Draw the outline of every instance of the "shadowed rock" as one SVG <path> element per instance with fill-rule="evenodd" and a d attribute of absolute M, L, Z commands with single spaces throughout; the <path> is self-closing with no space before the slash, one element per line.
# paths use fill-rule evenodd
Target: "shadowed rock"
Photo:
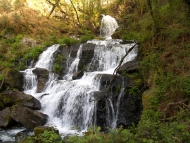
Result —
<path fill-rule="evenodd" d="M 120 74 L 125 72 L 126 73 L 132 73 L 138 71 L 139 67 L 139 62 L 137 61 L 133 61 L 135 60 L 124 63 L 119 69 L 118 72 Z"/>
<path fill-rule="evenodd" d="M 46 69 L 42 68 L 37 68 L 32 71 L 32 72 L 37 75 L 38 84 L 37 85 L 37 91 L 38 93 L 42 92 L 45 86 L 47 81 L 48 81 L 49 73 L 50 72 Z"/>
<path fill-rule="evenodd" d="M 46 124 L 48 116 L 47 115 L 42 113 L 35 110 L 32 110 L 28 108 L 19 106 L 13 106 L 12 109 L 12 113 L 11 115 L 14 120 L 22 124 L 25 128 L 30 129 L 32 129 L 36 127 L 37 126 L 41 126 L 45 124 Z"/>
<path fill-rule="evenodd" d="M 77 71 L 79 72 L 74 73 L 72 77 L 73 80 L 79 79 L 85 74 L 81 71 Z"/>
<path fill-rule="evenodd" d="M 11 109 L 8 107 L 4 109 L 5 110 L 0 111 L 0 127 L 7 127 L 13 124 L 14 122 L 14 121 L 11 116 Z"/>
<path fill-rule="evenodd" d="M 36 110 L 42 109 L 41 108 L 41 103 L 34 97 L 30 95 L 28 95 L 16 90 L 7 90 L 9 91 L 2 92 L 0 96 L 0 98 L 5 106 L 9 106 L 10 107 L 14 105 L 18 105 L 30 108 Z"/>

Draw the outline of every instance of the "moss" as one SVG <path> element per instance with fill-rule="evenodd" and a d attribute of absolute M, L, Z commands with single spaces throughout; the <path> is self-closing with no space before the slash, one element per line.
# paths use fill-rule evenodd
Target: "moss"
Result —
<path fill-rule="evenodd" d="M 5 107 L 5 106 L 2 100 L 0 98 L 0 111 L 4 109 Z"/>
<path fill-rule="evenodd" d="M 65 56 L 61 54 L 58 54 L 54 60 L 53 71 L 54 72 L 58 74 L 62 74 L 61 73 L 64 69 L 63 65 L 62 67 L 63 64 L 66 60 Z"/>
<path fill-rule="evenodd" d="M 22 88 L 22 76 L 18 70 L 9 68 L 6 68 L 2 70 L 1 73 L 4 77 L 5 79 L 5 84 L 12 88 L 20 88 L 18 89 Z"/>
<path fill-rule="evenodd" d="M 131 79 L 133 84 L 131 85 L 135 86 L 140 87 L 143 85 L 143 79 L 142 75 L 138 72 L 131 73 L 123 72 L 122 71 L 122 75 L 130 79 L 130 81 Z"/>
<path fill-rule="evenodd" d="M 50 127 L 38 126 L 39 127 L 35 127 L 34 130 L 34 134 L 37 136 L 43 133 L 44 133 L 44 131 L 48 130 L 48 131 L 53 129 Z"/>

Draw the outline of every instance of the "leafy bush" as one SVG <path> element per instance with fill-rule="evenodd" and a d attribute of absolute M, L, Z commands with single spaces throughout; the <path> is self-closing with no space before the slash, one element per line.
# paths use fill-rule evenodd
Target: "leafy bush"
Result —
<path fill-rule="evenodd" d="M 22 143 L 62 143 L 63 141 L 60 135 L 58 134 L 52 129 L 53 130 L 46 130 L 41 134 L 28 137 L 26 140 L 22 141 Z"/>
<path fill-rule="evenodd" d="M 43 50 L 43 48 L 42 47 L 37 47 L 39 46 L 32 48 L 25 52 L 27 53 L 25 57 L 23 58 L 26 59 L 32 59 L 36 60 L 39 56 L 40 54 Z"/>
<path fill-rule="evenodd" d="M 127 129 L 123 129 L 122 127 L 112 130 L 106 134 L 102 132 L 100 132 L 100 127 L 95 127 L 88 129 L 89 130 L 82 135 L 84 136 L 77 136 L 77 135 L 69 137 L 67 141 L 65 142 L 70 143 L 100 143 L 158 143 L 163 142 L 161 143 L 166 143 L 171 142 L 169 143 L 184 142 L 188 142 L 190 138 L 190 135 L 189 130 L 190 130 L 189 126 L 188 126 L 190 122 L 188 118 L 190 117 L 190 116 L 189 112 L 187 116 L 186 117 L 187 112 L 183 111 L 179 112 L 177 117 L 180 117 L 175 121 L 166 123 L 162 123 L 158 121 L 152 120 L 150 118 L 147 120 L 143 117 L 140 122 L 138 126 L 133 126 Z"/>

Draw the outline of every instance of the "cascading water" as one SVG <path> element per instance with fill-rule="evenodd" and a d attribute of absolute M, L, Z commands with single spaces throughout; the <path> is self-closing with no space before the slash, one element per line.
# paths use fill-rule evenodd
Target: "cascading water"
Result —
<path fill-rule="evenodd" d="M 130 44 L 121 44 L 123 40 L 106 40 L 102 41 L 96 40 L 88 41 L 87 43 L 95 44 L 94 52 L 94 56 L 91 61 L 87 66 L 87 70 L 84 73 L 83 77 L 77 80 L 72 80 L 73 73 L 77 72 L 82 52 L 83 43 L 79 48 L 76 56 L 72 63 L 67 63 L 68 68 L 67 73 L 62 79 L 64 80 L 58 80 L 52 72 L 49 73 L 49 79 L 45 87 L 41 93 L 37 93 L 37 76 L 31 71 L 37 68 L 44 68 L 51 72 L 52 70 L 53 62 L 55 57 L 54 56 L 55 51 L 58 49 L 59 45 L 54 45 L 50 47 L 40 55 L 39 60 L 33 68 L 28 69 L 24 71 L 25 81 L 24 87 L 25 93 L 30 94 L 39 99 L 42 105 L 42 109 L 41 111 L 49 116 L 47 126 L 56 126 L 59 131 L 63 134 L 78 133 L 86 130 L 91 126 L 96 124 L 96 105 L 97 103 L 94 94 L 95 91 L 100 91 L 100 86 L 99 82 L 100 78 L 96 78 L 98 74 L 113 74 L 114 69 L 118 66 L 119 62 L 128 50 L 128 49 L 134 45 L 134 43 Z M 122 87 L 117 100 L 117 107 L 115 110 L 110 97 L 106 100 L 107 112 L 107 126 L 112 128 L 116 127 L 116 122 L 118 117 L 119 111 L 120 98 L 122 97 L 124 90 Z M 111 36 L 115 30 L 118 26 L 114 18 L 108 16 L 104 16 L 102 20 L 101 31 L 101 35 L 107 39 L 111 39 Z M 123 63 L 134 59 L 137 55 L 136 51 L 132 50 L 126 58 L 125 58 Z M 70 60 L 70 55 L 66 58 Z"/>
<path fill-rule="evenodd" d="M 112 17 L 108 15 L 104 15 L 102 14 L 103 17 L 102 17 L 100 29 L 100 35 L 101 37 L 106 39 L 109 40 L 107 39 L 112 39 L 111 35 L 112 37 L 112 35 L 119 26 L 118 25 L 116 20 Z"/>
<path fill-rule="evenodd" d="M 94 63 L 96 60 L 96 70 L 92 72 L 85 72 L 83 78 L 76 80 L 72 80 L 72 74 L 77 71 L 77 67 L 80 60 L 80 53 L 81 55 L 83 45 L 81 45 L 79 49 L 76 57 L 71 64 L 67 74 L 62 78 L 68 80 L 58 80 L 53 76 L 48 76 L 51 77 L 47 83 L 45 88 L 41 94 L 36 92 L 37 87 L 37 83 L 35 75 L 31 71 L 38 66 L 40 68 L 46 68 L 51 71 L 52 64 L 54 59 L 53 55 L 57 48 L 56 49 L 54 44 L 41 54 L 37 63 L 34 68 L 25 70 L 25 83 L 31 83 L 29 84 L 25 84 L 25 93 L 30 94 L 39 99 L 42 105 L 42 112 L 48 115 L 49 117 L 47 125 L 50 126 L 56 126 L 62 134 L 75 133 L 79 131 L 83 131 L 93 125 L 96 125 L 95 120 L 96 111 L 95 109 L 96 105 L 96 101 L 91 102 L 90 100 L 92 99 L 94 91 L 99 91 L 99 79 L 95 76 L 100 73 L 107 74 L 112 74 L 115 68 L 119 63 L 121 59 L 129 48 L 135 44 L 120 44 L 121 41 L 117 40 L 111 40 L 103 41 L 93 40 L 87 42 L 90 43 L 96 44 L 94 51 L 94 56 L 91 62 L 88 66 L 89 68 L 95 66 Z M 116 126 L 116 122 L 118 114 L 118 109 L 114 109 L 110 99 L 108 98 L 107 102 L 108 110 L 108 123 L 107 125 L 114 128 Z M 130 61 L 136 57 L 137 53 L 133 50 L 126 58 L 124 62 Z M 123 90 L 122 89 L 118 99 L 117 105 L 119 109 L 120 98 L 122 95 Z M 49 58 L 43 58 L 47 56 Z"/>
<path fill-rule="evenodd" d="M 107 127 L 114 128 L 118 126 L 117 121 L 125 122 L 124 117 L 121 118 L 120 113 L 120 107 L 127 107 L 123 104 L 121 105 L 122 100 L 124 96 L 125 90 L 124 83 L 124 79 L 122 79 L 123 83 L 121 84 L 121 88 L 116 98 L 112 97 L 112 93 L 104 99 L 105 103 L 106 110 L 106 114 L 101 114 L 101 119 L 97 118 L 100 116 L 99 110 L 102 113 L 102 108 L 99 107 L 100 96 L 102 92 L 102 83 L 100 83 L 101 79 L 104 75 L 112 75 L 115 69 L 119 64 L 122 58 L 126 53 L 135 43 L 127 44 L 122 44 L 122 40 L 116 39 L 115 40 L 111 39 L 111 36 L 118 27 L 117 23 L 114 18 L 108 16 L 104 16 L 102 20 L 101 29 L 101 36 L 107 40 L 98 41 L 100 40 L 92 40 L 87 42 L 87 45 L 91 44 L 95 45 L 92 57 L 90 63 L 86 64 L 84 75 L 80 79 L 72 80 L 73 74 L 78 71 L 79 67 L 78 67 L 82 59 L 84 44 L 81 44 L 76 55 L 74 59 L 71 53 L 66 57 L 67 61 L 65 68 L 67 68 L 66 72 L 62 78 L 58 78 L 57 75 L 52 72 L 52 70 L 56 53 L 59 49 L 60 45 L 56 44 L 49 47 L 41 54 L 35 66 L 31 66 L 24 71 L 20 71 L 24 74 L 24 93 L 29 94 L 37 98 L 41 103 L 42 108 L 41 112 L 48 115 L 48 119 L 47 126 L 52 126 L 56 127 L 63 136 L 67 134 L 81 133 L 91 126 L 98 125 L 99 120 L 105 119 L 106 124 L 102 123 Z M 38 85 L 38 75 L 35 75 L 34 72 L 37 68 L 44 69 L 49 72 L 49 76 L 44 87 L 42 91 L 37 91 Z M 128 55 L 124 60 L 123 64 L 136 58 L 137 54 L 136 48 L 134 48 Z M 23 128 L 19 129 L 7 130 L 6 132 L 10 132 L 11 137 L 11 141 L 14 140 L 13 137 L 18 131 L 24 130 Z M 7 135 L 4 130 L 0 130 L 0 134 L 4 137 L 0 139 L 4 141 L 9 140 Z M 104 81 L 108 84 L 109 84 L 109 81 Z M 98 93 L 99 95 L 95 94 Z"/>

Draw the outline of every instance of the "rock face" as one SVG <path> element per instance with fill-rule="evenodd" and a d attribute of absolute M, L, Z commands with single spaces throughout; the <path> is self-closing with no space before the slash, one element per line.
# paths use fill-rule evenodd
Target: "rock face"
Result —
<path fill-rule="evenodd" d="M 3 92 L 0 94 L 0 98 L 5 106 L 8 107 L 10 107 L 14 105 L 18 105 L 30 108 L 36 110 L 42 109 L 41 108 L 41 104 L 37 99 L 30 95 L 27 95 L 19 91 L 15 90 L 10 90 L 8 91 Z"/>
<path fill-rule="evenodd" d="M 138 71 L 139 65 L 138 61 L 135 60 L 127 62 L 120 67 L 118 71 L 119 74 L 123 73 L 121 72 L 126 73 L 132 73 Z"/>
<path fill-rule="evenodd" d="M 11 88 L 15 88 L 21 90 L 23 90 L 23 76 L 18 70 L 7 68 L 6 68 L 2 70 L 1 69 L 0 74 L 2 74 L 4 77 L 4 82 L 3 89 L 8 88 L 8 87 Z"/>
<path fill-rule="evenodd" d="M 126 62 L 118 69 L 118 75 L 114 79 L 113 83 L 110 85 L 111 80 L 113 79 L 113 75 L 107 74 L 97 74 L 95 78 L 100 82 L 100 91 L 94 91 L 94 96 L 92 96 L 90 100 L 96 100 L 97 102 L 96 120 L 97 126 L 101 126 L 102 130 L 106 130 L 106 127 L 110 126 L 109 120 L 113 120 L 112 119 L 111 107 L 116 111 L 118 98 L 120 98 L 120 102 L 116 126 L 117 128 L 121 125 L 124 127 L 128 127 L 133 123 L 137 124 L 140 119 L 141 113 L 143 109 L 142 106 L 142 93 L 144 92 L 145 88 L 142 76 L 139 72 L 139 64 L 136 57 L 133 61 Z M 83 44 L 82 50 L 82 54 L 80 56 L 80 60 L 78 66 L 78 71 L 92 71 L 97 70 L 96 61 L 93 61 L 94 64 L 89 66 L 89 63 L 93 60 L 94 54 L 95 44 Z M 72 61 L 76 56 L 79 48 L 79 44 L 74 46 L 70 47 L 71 56 L 70 61 Z M 80 78 L 79 73 L 75 72 L 73 78 L 76 79 Z M 138 44 L 135 48 L 135 50 L 138 50 Z M 129 42 L 133 44 L 133 41 Z M 110 88 L 108 92 L 108 87 Z"/>
<path fill-rule="evenodd" d="M 35 68 L 33 71 L 33 72 L 37 77 L 38 81 L 37 86 L 37 91 L 38 93 L 42 92 L 45 86 L 47 81 L 48 81 L 49 73 L 50 72 L 46 69 L 42 68 Z"/>
<path fill-rule="evenodd" d="M 72 77 L 73 80 L 79 79 L 85 74 L 81 71 L 74 73 Z"/>
<path fill-rule="evenodd" d="M 107 126 L 111 126 L 109 124 L 108 117 L 107 115 L 110 114 L 110 118 L 109 120 L 112 120 L 112 113 L 110 113 L 112 107 L 109 104 L 109 102 L 112 102 L 113 107 L 116 112 L 118 98 L 119 99 L 120 97 L 120 101 L 118 115 L 116 125 L 118 128 L 121 124 L 124 128 L 129 126 L 133 123 L 137 124 L 140 119 L 140 117 L 142 110 L 142 104 L 141 100 L 142 98 L 142 94 L 144 90 L 143 86 L 144 86 L 142 78 L 138 72 L 135 72 L 135 74 L 133 78 L 129 77 L 131 76 L 124 75 L 126 76 L 121 76 L 121 75 L 116 77 L 112 85 L 111 84 L 111 89 L 106 94 L 100 93 L 95 93 L 95 99 L 97 98 L 98 99 L 97 104 L 97 112 L 96 110 L 97 118 L 97 125 L 102 127 L 102 130 L 105 130 Z M 108 87 L 113 77 L 112 75 L 102 74 L 98 74 L 97 77 L 100 78 L 100 90 L 103 92 L 108 90 Z M 139 82 L 135 82 L 134 79 L 138 81 Z"/>
<path fill-rule="evenodd" d="M 7 106 L 4 110 L 0 111 L 0 127 L 7 127 L 15 123 L 14 122 L 14 121 L 11 116 L 11 109 L 8 107 Z"/>
<path fill-rule="evenodd" d="M 28 95 L 16 90 L 7 90 L 9 91 L 5 91 L 0 94 L 0 101 L 1 101 L 3 105 L 2 108 L 0 112 L 0 127 L 7 127 L 16 125 L 18 123 L 22 124 L 22 125 L 28 129 L 33 129 L 34 127 L 44 125 L 47 121 L 47 115 L 43 114 L 36 110 L 42 109 L 41 108 L 41 104 L 37 99 L 30 95 Z"/>
<path fill-rule="evenodd" d="M 40 112 L 33 110 L 30 109 L 26 107 L 18 106 L 13 106 L 12 109 L 12 113 L 11 115 L 14 120 L 20 123 L 25 127 L 28 129 L 32 129 L 36 127 L 37 126 L 39 126 L 44 125 L 47 121 L 48 116 Z"/>

